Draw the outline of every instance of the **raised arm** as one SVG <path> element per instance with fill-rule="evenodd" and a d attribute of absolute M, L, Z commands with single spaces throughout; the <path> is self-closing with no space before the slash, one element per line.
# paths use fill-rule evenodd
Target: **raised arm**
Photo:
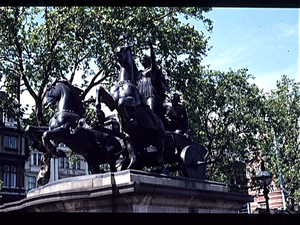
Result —
<path fill-rule="evenodd" d="M 150 47 L 150 51 L 151 63 L 151 70 L 153 74 L 153 76 L 155 76 L 156 78 L 158 68 L 157 67 L 155 55 L 154 50 L 152 44 L 150 40 L 147 41 Z"/>

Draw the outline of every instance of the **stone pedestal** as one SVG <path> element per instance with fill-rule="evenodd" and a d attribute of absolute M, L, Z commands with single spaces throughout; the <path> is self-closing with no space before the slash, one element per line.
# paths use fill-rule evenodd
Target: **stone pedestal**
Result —
<path fill-rule="evenodd" d="M 32 190 L 27 194 L 27 198 L 17 202 L 10 203 L 0 206 L 0 212 L 91 212 L 146 213 L 237 213 L 245 203 L 253 201 L 253 197 L 248 195 L 237 193 L 228 192 L 227 187 L 222 183 L 206 181 L 201 181 L 193 179 L 179 177 L 167 176 L 159 174 L 133 170 L 126 170 L 113 173 L 90 175 L 64 179 L 53 182 L 39 188 Z"/>

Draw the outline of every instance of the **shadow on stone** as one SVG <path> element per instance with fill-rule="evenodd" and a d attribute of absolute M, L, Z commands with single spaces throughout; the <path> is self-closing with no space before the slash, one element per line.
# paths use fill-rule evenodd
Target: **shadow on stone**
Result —
<path fill-rule="evenodd" d="M 32 190 L 27 194 L 27 198 L 20 201 L 10 203 L 0 206 L 0 212 L 100 212 L 111 213 L 115 212 L 120 213 L 237 213 L 245 203 L 253 201 L 253 197 L 245 194 L 228 192 L 228 188 L 223 183 L 197 180 L 189 178 L 176 177 L 134 170 L 125 170 L 118 172 L 83 176 L 72 178 L 68 178 L 56 181 L 36 189 Z"/>

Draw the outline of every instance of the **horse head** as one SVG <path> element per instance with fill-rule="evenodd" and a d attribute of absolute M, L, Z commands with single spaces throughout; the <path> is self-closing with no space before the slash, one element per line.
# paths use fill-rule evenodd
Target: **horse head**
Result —
<path fill-rule="evenodd" d="M 46 89 L 46 93 L 45 98 L 46 96 L 46 101 L 44 105 L 45 109 L 46 108 L 52 107 L 50 108 L 54 109 L 56 103 L 60 98 L 60 94 L 61 96 L 60 90 L 56 88 L 57 80 L 57 79 L 52 83 L 47 84 Z"/>
<path fill-rule="evenodd" d="M 136 65 L 133 59 L 132 53 L 131 51 L 131 47 L 126 44 L 122 46 L 118 46 L 115 51 L 118 61 L 121 67 L 121 70 L 119 80 L 130 80 L 134 83 L 136 83 L 138 75 L 138 70 Z M 123 73 L 122 71 L 123 69 Z"/>
<path fill-rule="evenodd" d="M 126 45 L 122 45 L 124 46 L 119 46 L 117 47 L 115 52 L 119 62 L 122 67 L 126 67 L 125 66 L 132 63 L 131 47 Z"/>
<path fill-rule="evenodd" d="M 73 86 L 70 82 L 65 80 L 59 81 L 55 80 L 54 82 L 47 85 L 46 94 L 46 103 L 44 104 L 46 108 L 50 107 L 54 109 L 56 103 L 59 101 L 58 107 L 58 111 L 62 111 L 78 113 L 76 114 L 81 115 L 85 112 L 83 105 L 82 98 L 81 94 L 82 96 L 83 91 L 82 90 L 78 88 Z"/>

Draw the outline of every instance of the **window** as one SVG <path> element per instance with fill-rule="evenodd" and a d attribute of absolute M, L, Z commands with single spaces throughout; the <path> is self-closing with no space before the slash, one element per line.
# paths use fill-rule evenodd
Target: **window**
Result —
<path fill-rule="evenodd" d="M 75 169 L 80 170 L 80 160 L 79 160 L 75 162 L 73 162 L 72 169 Z"/>
<path fill-rule="evenodd" d="M 60 158 L 60 168 L 64 168 L 64 162 L 65 158 Z"/>
<path fill-rule="evenodd" d="M 81 168 L 80 169 L 80 164 L 81 160 L 80 160 L 76 162 L 76 169 L 80 170 Z"/>
<path fill-rule="evenodd" d="M 5 165 L 4 166 L 4 177 L 3 186 L 8 187 L 9 187 L 10 174 L 9 173 L 9 166 Z"/>
<path fill-rule="evenodd" d="M 41 165 L 42 163 L 41 164 L 42 154 L 38 153 L 37 154 L 37 161 L 38 165 Z"/>
<path fill-rule="evenodd" d="M 69 159 L 68 157 L 63 157 L 65 158 L 60 158 L 59 163 L 59 168 L 71 169 L 75 169 L 80 170 L 81 168 L 81 160 L 79 160 L 75 162 L 72 163 L 72 167 L 70 164 Z"/>
<path fill-rule="evenodd" d="M 35 165 L 41 165 L 42 154 L 38 153 L 33 153 L 32 156 L 32 164 Z"/>
<path fill-rule="evenodd" d="M 28 179 L 28 190 L 30 190 L 36 188 L 36 178 L 32 176 L 29 176 Z"/>
<path fill-rule="evenodd" d="M 4 147 L 6 148 L 17 149 L 17 137 L 13 136 L 11 136 L 5 135 Z"/>
<path fill-rule="evenodd" d="M 69 158 L 65 157 L 64 160 L 65 158 L 65 168 L 69 168 Z"/>
<path fill-rule="evenodd" d="M 4 165 L 4 177 L 3 186 L 8 187 L 10 187 L 15 188 L 16 186 L 16 167 L 14 166 Z"/>
<path fill-rule="evenodd" d="M 35 165 L 37 164 L 37 160 L 36 155 L 34 152 L 32 155 L 33 160 L 32 158 L 32 164 Z"/>

